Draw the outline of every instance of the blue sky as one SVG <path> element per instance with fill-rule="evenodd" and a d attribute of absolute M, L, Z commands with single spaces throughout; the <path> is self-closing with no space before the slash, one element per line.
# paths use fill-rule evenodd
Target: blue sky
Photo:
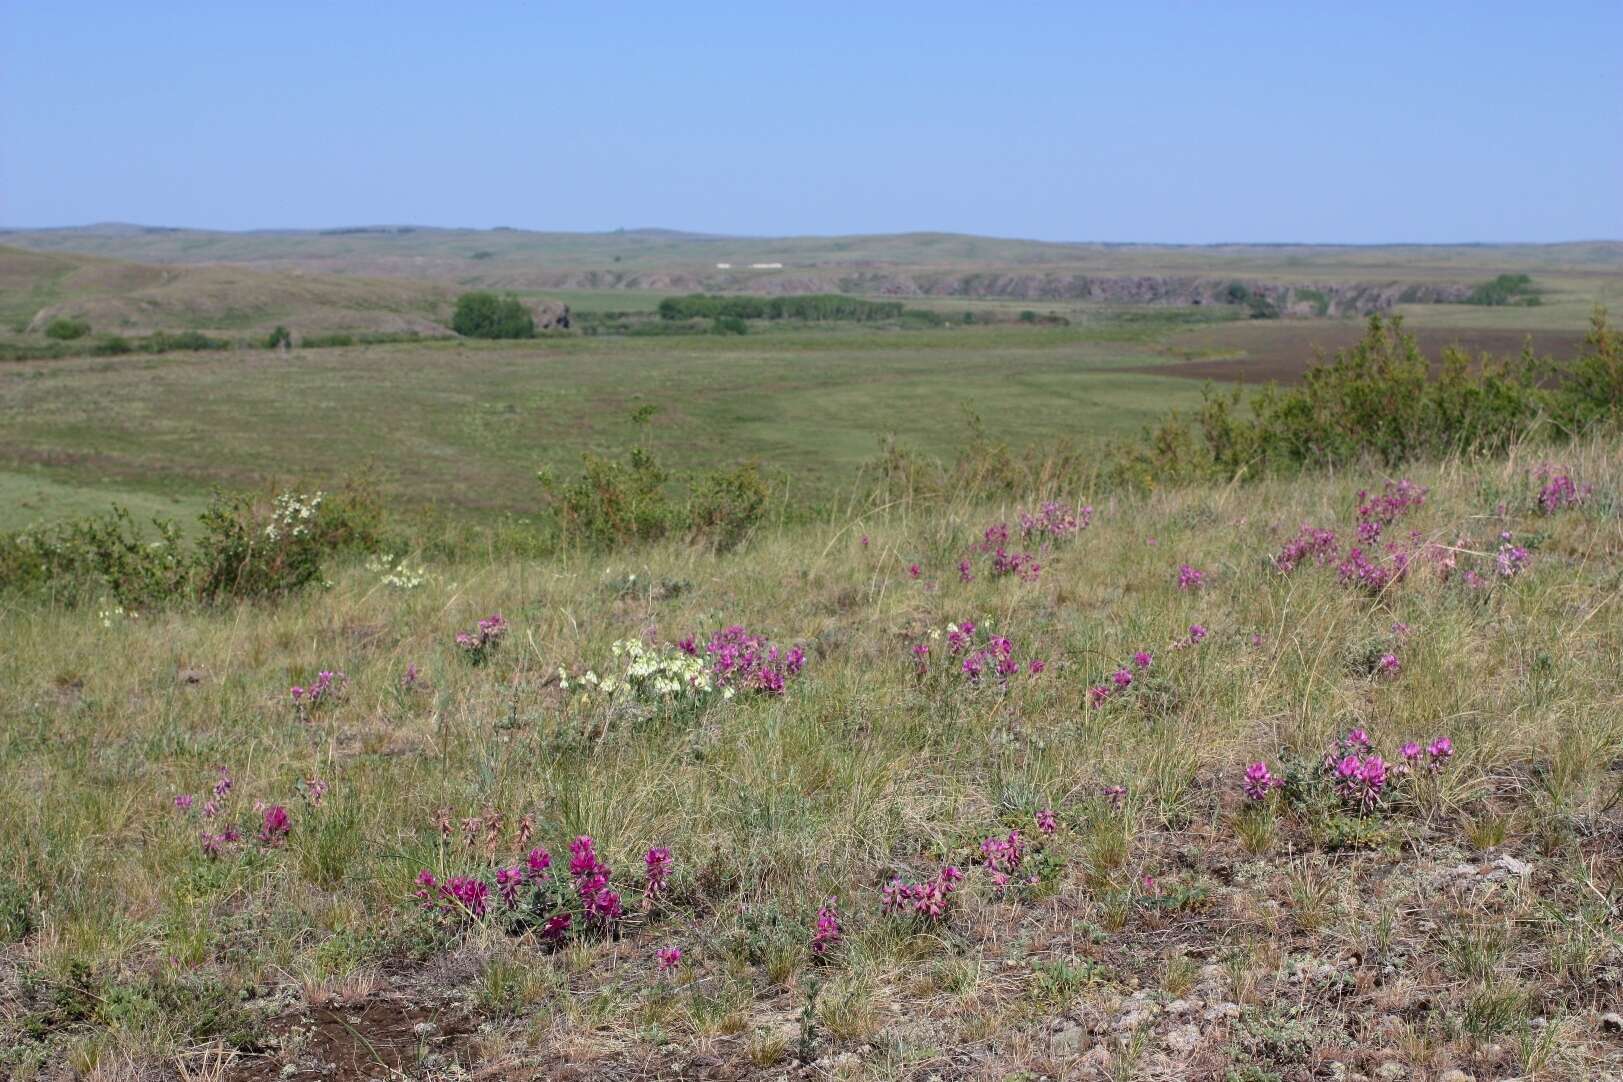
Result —
<path fill-rule="evenodd" d="M 1623 236 L 1623 3 L 1115 4 L 738 4 L 106 3 L 0 0 L 0 225 L 43 226 L 114 220 L 223 229 L 397 223 L 597 230 L 650 225 L 747 235 L 942 230 L 1072 241 L 1545 241 Z"/>

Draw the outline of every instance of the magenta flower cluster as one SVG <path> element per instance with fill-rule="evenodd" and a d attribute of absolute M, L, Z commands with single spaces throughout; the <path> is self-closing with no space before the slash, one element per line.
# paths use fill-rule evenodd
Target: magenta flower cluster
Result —
<path fill-rule="evenodd" d="M 1334 531 L 1303 524 L 1295 537 L 1288 541 L 1274 559 L 1276 566 L 1283 572 L 1289 573 L 1305 560 L 1312 560 L 1322 566 L 1331 562 L 1338 548 L 1337 536 Z"/>
<path fill-rule="evenodd" d="M 597 856 L 593 839 L 583 834 L 569 844 L 571 856 L 569 870 L 587 918 L 599 924 L 606 925 L 622 916 L 621 896 L 607 885 L 612 871 Z"/>
<path fill-rule="evenodd" d="M 290 698 L 296 713 L 301 720 L 308 721 L 314 711 L 323 704 L 340 698 L 347 679 L 345 674 L 338 671 L 320 671 L 313 682 L 306 686 L 295 685 L 290 688 Z"/>
<path fill-rule="evenodd" d="M 667 891 L 673 863 L 672 855 L 670 849 L 665 847 L 654 847 L 649 849 L 645 855 L 645 877 L 644 899 L 646 904 L 651 904 Z"/>
<path fill-rule="evenodd" d="M 1188 564 L 1184 563 L 1179 566 L 1177 578 L 1178 589 L 1186 591 L 1199 590 L 1206 585 L 1208 577 L 1206 572 L 1199 570 Z"/>
<path fill-rule="evenodd" d="M 1027 846 L 1019 831 L 1015 830 L 1005 837 L 992 836 L 983 840 L 980 847 L 983 859 L 991 878 L 996 892 L 999 896 L 1003 895 L 1012 880 L 1021 877 L 1021 868 L 1027 853 Z M 1024 882 L 1036 883 L 1036 876 L 1025 876 Z"/>
<path fill-rule="evenodd" d="M 837 899 L 831 896 L 818 910 L 815 929 L 809 946 L 814 955 L 823 956 L 843 939 L 843 932 L 837 909 Z"/>
<path fill-rule="evenodd" d="M 1145 673 L 1153 666 L 1153 656 L 1149 651 L 1139 650 L 1133 654 L 1130 664 L 1123 664 L 1108 676 L 1108 683 L 1100 683 L 1088 688 L 1088 702 L 1090 706 L 1097 707 L 1119 694 L 1127 692 L 1135 683 L 1135 673 Z M 1206 636 L 1205 628 L 1195 625 L 1191 628 L 1190 643 L 1197 643 Z M 1197 627 L 1200 633 L 1197 638 L 1194 633 Z"/>
<path fill-rule="evenodd" d="M 881 890 L 881 909 L 885 914 L 895 916 L 911 916 L 933 923 L 943 919 L 950 913 L 951 897 L 964 877 L 962 871 L 954 866 L 945 866 L 936 876 L 922 881 L 908 883 L 896 876 Z"/>
<path fill-rule="evenodd" d="M 1017 660 L 1012 640 L 1004 636 L 980 636 L 980 629 L 975 622 L 966 620 L 961 623 L 948 625 L 945 636 L 947 658 L 965 683 L 975 686 L 994 680 L 1002 685 L 1023 671 L 1030 675 L 1038 675 L 1046 669 L 1046 663 L 1041 659 Z M 926 675 L 930 670 L 930 648 L 927 642 L 918 642 L 911 649 L 919 674 Z"/>
<path fill-rule="evenodd" d="M 1514 577 L 1527 567 L 1532 559 L 1527 549 L 1511 542 L 1509 533 L 1507 533 L 1502 535 L 1500 547 L 1495 558 L 1495 570 L 1500 577 L 1508 579 Z"/>
<path fill-rule="evenodd" d="M 1536 503 L 1539 512 L 1546 515 L 1581 505 L 1592 493 L 1592 486 L 1586 484 L 1580 488 L 1563 469 L 1545 463 L 1534 470 L 1534 479 L 1542 485 Z"/>
<path fill-rule="evenodd" d="M 465 919 L 481 919 L 487 911 L 489 887 L 481 878 L 470 876 L 451 876 L 442 883 L 427 869 L 419 873 L 416 881 L 418 885 L 417 896 L 425 907 Z"/>
<path fill-rule="evenodd" d="M 508 632 L 510 626 L 499 612 L 477 622 L 474 632 L 459 632 L 455 637 L 455 644 L 471 662 L 477 665 L 485 663 L 495 651 Z"/>
<path fill-rule="evenodd" d="M 1361 542 L 1372 543 L 1379 539 L 1383 529 L 1413 509 L 1423 504 L 1427 494 L 1427 489 L 1406 479 L 1386 482 L 1381 493 L 1373 496 L 1362 490 L 1357 495 L 1358 536 Z"/>
<path fill-rule="evenodd" d="M 1007 524 L 999 522 L 985 528 L 981 541 L 974 546 L 975 552 L 990 556 L 990 572 L 995 577 L 1019 577 L 1022 581 L 1033 582 L 1040 578 L 1041 567 L 1034 554 L 1022 551 L 1011 551 L 1008 545 L 1010 533 Z M 966 582 L 972 581 L 974 577 L 971 562 L 967 558 L 959 563 L 960 580 Z"/>
<path fill-rule="evenodd" d="M 1257 761 L 1247 766 L 1244 777 L 1243 788 L 1247 797 L 1254 801 L 1264 800 L 1272 790 L 1283 786 L 1283 780 L 1273 775 L 1266 761 Z"/>
<path fill-rule="evenodd" d="M 784 694 L 788 681 L 802 673 L 806 660 L 804 650 L 796 645 L 785 652 L 762 637 L 751 635 L 743 626 L 733 625 L 714 634 L 705 647 L 711 674 L 717 688 L 731 688 L 739 692 L 748 691 L 777 696 Z M 677 644 L 684 653 L 697 656 L 698 649 L 694 639 L 690 637 Z"/>
<path fill-rule="evenodd" d="M 291 823 L 287 809 L 279 804 L 262 809 L 262 828 L 259 833 L 258 840 L 267 847 L 278 847 L 291 831 Z"/>
<path fill-rule="evenodd" d="M 1029 541 L 1035 537 L 1050 542 L 1067 541 L 1091 525 L 1094 509 L 1087 505 L 1075 507 L 1060 501 L 1047 501 L 1033 512 L 1022 510 L 1018 515 L 1022 538 Z"/>

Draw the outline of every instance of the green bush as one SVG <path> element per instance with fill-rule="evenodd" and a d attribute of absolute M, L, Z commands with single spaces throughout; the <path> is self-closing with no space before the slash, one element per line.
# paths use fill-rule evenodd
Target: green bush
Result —
<path fill-rule="evenodd" d="M 184 591 L 189 572 L 189 560 L 174 523 L 155 519 L 156 539 L 144 535 L 124 508 L 115 508 L 107 513 L 57 525 L 0 535 L 0 587 L 11 589 L 91 589 L 108 594 L 121 605 L 133 608 L 147 607 Z"/>
<path fill-rule="evenodd" d="M 1502 274 L 1489 282 L 1477 284 L 1463 303 L 1487 306 L 1501 306 L 1515 304 L 1539 304 L 1539 298 L 1532 286 L 1532 279 L 1527 274 Z"/>
<path fill-rule="evenodd" d="M 713 321 L 711 330 L 712 334 L 725 335 L 747 335 L 748 328 L 747 323 L 741 318 L 733 316 L 717 316 Z"/>
<path fill-rule="evenodd" d="M 88 333 L 89 327 L 84 321 L 69 317 L 55 317 L 46 324 L 44 331 L 46 337 L 57 340 L 70 340 L 79 338 Z"/>
<path fill-rule="evenodd" d="M 265 341 L 265 348 L 273 350 L 284 347 L 290 347 L 292 343 L 292 335 L 285 326 L 277 325 Z"/>
<path fill-rule="evenodd" d="M 1541 364 L 1528 352 L 1515 362 L 1484 358 L 1476 362 L 1459 350 L 1446 349 L 1435 372 L 1399 319 L 1372 317 L 1363 340 L 1326 363 L 1309 368 L 1301 385 L 1289 388 L 1269 387 L 1247 401 L 1238 389 L 1226 394 L 1209 391 L 1193 423 L 1174 413 L 1136 442 L 1115 450 L 1107 477 L 1137 488 L 1212 477 L 1231 477 L 1305 468 L 1331 468 L 1368 462 L 1390 469 L 1419 458 L 1457 453 L 1499 452 L 1539 431 L 1540 421 L 1553 417 L 1561 430 L 1546 435 L 1570 436 L 1623 418 L 1623 345 L 1607 324 L 1604 310 L 1596 310 L 1581 356 L 1566 365 Z"/>
<path fill-rule="evenodd" d="M 1569 430 L 1586 428 L 1599 423 L 1615 422 L 1623 418 L 1623 337 L 1609 328 L 1604 309 L 1596 309 L 1591 318 L 1591 326 L 1578 357 L 1561 373 L 1556 398 L 1556 414 Z"/>
<path fill-rule="evenodd" d="M 688 517 L 695 538 L 704 540 L 715 552 L 730 552 L 744 541 L 763 518 L 770 493 L 755 464 L 747 464 L 731 470 L 716 470 L 701 477 L 692 485 Z"/>
<path fill-rule="evenodd" d="M 322 581 L 324 559 L 343 549 L 369 550 L 377 548 L 382 528 L 382 507 L 366 485 L 348 486 L 334 497 L 319 491 L 312 494 L 284 492 L 268 502 L 245 495 L 218 495 L 200 518 L 202 533 L 195 545 L 196 591 L 201 599 L 270 597 L 286 594 Z"/>
<path fill-rule="evenodd" d="M 48 338 L 65 341 L 80 339 L 89 333 L 91 329 L 90 324 L 85 319 L 74 317 L 55 317 L 45 327 L 45 334 Z"/>
<path fill-rule="evenodd" d="M 469 292 L 458 298 L 451 326 L 457 334 L 467 337 L 491 339 L 518 339 L 535 337 L 534 316 L 519 299 L 513 296 L 501 297 L 489 292 Z"/>
<path fill-rule="evenodd" d="M 188 546 L 175 523 L 155 519 L 150 532 L 141 530 L 123 508 L 61 524 L 0 535 L 0 591 L 62 592 L 64 601 L 88 600 L 87 594 L 108 595 L 123 607 L 139 610 L 178 600 L 269 596 L 287 593 L 320 580 L 324 558 L 342 550 L 373 551 L 380 545 L 384 528 L 382 505 L 367 479 L 347 484 L 331 496 L 284 494 L 266 502 L 246 495 L 218 496 L 200 518 L 201 536 Z"/>
<path fill-rule="evenodd" d="M 667 475 L 646 451 L 634 449 L 623 463 L 589 453 L 583 456 L 583 474 L 567 484 L 560 485 L 544 470 L 539 477 L 564 542 L 600 549 L 664 537 L 675 520 L 675 512 L 663 490 Z"/>

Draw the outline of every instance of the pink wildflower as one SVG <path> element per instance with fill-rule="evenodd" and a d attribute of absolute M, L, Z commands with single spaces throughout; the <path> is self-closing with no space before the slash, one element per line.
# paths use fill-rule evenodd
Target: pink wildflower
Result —
<path fill-rule="evenodd" d="M 1266 762 L 1258 761 L 1248 766 L 1245 772 L 1244 791 L 1249 798 L 1255 801 L 1264 800 L 1273 789 L 1283 785 L 1283 781 L 1273 776 Z"/>
<path fill-rule="evenodd" d="M 262 828 L 258 836 L 259 841 L 263 844 L 272 847 L 278 846 L 290 831 L 290 820 L 286 809 L 279 805 L 266 808 L 263 813 Z"/>
<path fill-rule="evenodd" d="M 682 963 L 683 953 L 679 947 L 667 946 L 659 949 L 656 953 L 659 972 L 666 973 L 677 968 Z"/>
<path fill-rule="evenodd" d="M 672 856 L 669 848 L 657 847 L 648 850 L 645 856 L 646 877 L 645 898 L 652 900 L 667 890 L 672 865 Z"/>
<path fill-rule="evenodd" d="M 813 954 L 821 956 L 841 941 L 843 934 L 837 911 L 837 899 L 831 896 L 818 911 L 815 931 L 811 941 L 811 949 Z"/>

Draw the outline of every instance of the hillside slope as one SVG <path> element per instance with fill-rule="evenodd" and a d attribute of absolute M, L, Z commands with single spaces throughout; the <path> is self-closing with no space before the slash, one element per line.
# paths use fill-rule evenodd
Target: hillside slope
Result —
<path fill-rule="evenodd" d="M 46 253 L 0 246 L 0 319 L 11 333 L 40 333 L 56 317 L 84 318 L 96 332 L 135 334 L 164 330 L 264 332 L 283 322 L 304 333 L 344 330 L 443 334 L 454 293 L 447 287 L 427 282 L 316 275 L 301 271 L 266 271 L 233 266 L 159 266 L 62 252 Z"/>

